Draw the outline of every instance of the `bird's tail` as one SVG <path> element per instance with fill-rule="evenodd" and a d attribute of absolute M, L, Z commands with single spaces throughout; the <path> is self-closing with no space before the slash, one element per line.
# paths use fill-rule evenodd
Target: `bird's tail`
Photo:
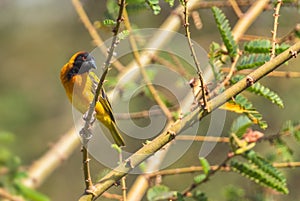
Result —
<path fill-rule="evenodd" d="M 113 138 L 115 142 L 118 146 L 125 146 L 125 144 L 124 140 L 121 135 L 117 128 L 116 124 L 112 121 L 110 125 L 110 129 L 109 129 Z"/>

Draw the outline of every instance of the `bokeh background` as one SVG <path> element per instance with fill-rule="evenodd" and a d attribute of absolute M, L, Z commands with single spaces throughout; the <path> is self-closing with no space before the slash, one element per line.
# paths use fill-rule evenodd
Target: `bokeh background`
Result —
<path fill-rule="evenodd" d="M 28 166 L 38 158 L 73 125 L 72 110 L 59 79 L 59 73 L 60 69 L 73 53 L 80 50 L 92 50 L 94 46 L 88 33 L 80 21 L 70 1 L 46 0 L 42 1 L 34 0 L 0 0 L 0 7 L 0 130 L 13 133 L 16 137 L 15 142 L 9 145 L 12 152 L 20 157 L 24 166 Z M 281 109 L 262 98 L 253 97 L 251 100 L 269 123 L 268 133 L 274 133 L 278 132 L 283 122 L 289 119 L 299 119 L 299 79 L 267 78 L 261 82 L 280 94 L 285 104 L 285 108 Z M 59 167 L 39 189 L 53 200 L 76 200 L 83 191 L 84 187 L 82 175 L 80 148 Z M 257 186 L 241 177 L 235 177 L 235 173 L 218 175 L 202 189 L 214 200 L 220 200 L 222 196 L 222 188 L 229 183 L 244 187 L 250 192 L 255 194 Z M 207 50 L 212 41 L 221 41 L 209 8 L 199 11 L 203 24 L 203 29 L 199 31 L 192 28 L 192 37 Z M 133 14 L 130 18 L 133 24 L 140 28 L 158 28 L 171 11 L 168 6 L 163 5 L 163 12 L 155 17 L 148 9 Z M 299 22 L 300 16 L 296 7 L 282 7 L 278 35 L 282 36 L 294 27 Z M 273 9 L 264 12 L 246 33 L 270 37 L 273 24 Z M 84 7 L 92 20 L 105 20 L 105 1 L 83 0 Z M 298 176 L 300 172 L 297 168 L 287 170 L 290 192 L 290 196 L 277 196 L 277 200 L 298 200 L 300 195 L 297 189 L 299 182 Z M 173 184 L 174 189 L 182 188 L 179 179 L 192 179 L 192 174 L 190 178 L 186 176 L 168 177 L 163 182 L 167 184 Z M 299 60 L 289 62 L 289 67 L 283 66 L 282 70 L 300 71 Z M 230 20 L 232 25 L 238 20 L 231 8 L 223 9 Z M 98 31 L 104 39 L 111 37 L 108 29 L 102 29 Z M 290 142 L 292 147 L 296 150 L 294 154 L 299 160 L 299 148 L 294 142 Z M 181 167 L 190 159 L 183 157 L 176 166 Z M 93 162 L 94 170 L 101 168 L 101 164 Z M 222 146 L 211 155 L 222 153 Z M 194 144 L 191 148 L 191 154 L 198 144 Z M 232 122 L 228 121 L 226 132 Z M 263 151 L 263 147 L 258 146 L 258 149 Z M 129 185 L 133 179 L 128 178 Z M 212 158 L 212 163 L 217 162 Z M 198 165 L 196 160 L 193 165 Z M 218 189 L 218 193 L 214 192 Z"/>

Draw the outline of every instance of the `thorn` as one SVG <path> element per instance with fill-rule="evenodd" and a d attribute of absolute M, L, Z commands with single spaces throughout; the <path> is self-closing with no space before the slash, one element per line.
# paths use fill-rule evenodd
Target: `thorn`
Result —
<path fill-rule="evenodd" d="M 171 130 L 168 130 L 168 132 L 171 136 L 171 137 L 175 138 L 176 134 L 176 132 Z"/>
<path fill-rule="evenodd" d="M 254 79 L 248 75 L 246 79 L 246 82 L 248 87 L 253 85 L 254 83 Z"/>
<path fill-rule="evenodd" d="M 86 164 L 88 163 L 90 163 L 88 162 L 92 159 L 88 158 L 84 161 L 82 162 Z"/>
<path fill-rule="evenodd" d="M 297 56 L 297 51 L 290 50 L 289 52 L 293 58 L 296 58 Z"/>
<path fill-rule="evenodd" d="M 125 159 L 125 164 L 126 162 L 125 166 L 128 166 L 133 169 L 134 167 L 134 165 L 132 163 L 130 158 L 126 160 Z"/>
<path fill-rule="evenodd" d="M 189 82 L 190 87 L 193 88 L 198 85 L 199 81 L 198 83 L 199 80 L 194 77 L 195 78 L 192 78 Z"/>
<path fill-rule="evenodd" d="M 120 181 L 117 181 L 113 184 L 116 186 L 120 186 Z"/>

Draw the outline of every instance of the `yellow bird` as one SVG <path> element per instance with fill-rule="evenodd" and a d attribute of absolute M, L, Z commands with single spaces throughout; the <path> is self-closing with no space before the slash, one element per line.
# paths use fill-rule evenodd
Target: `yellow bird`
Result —
<path fill-rule="evenodd" d="M 95 92 L 99 79 L 96 74 L 89 71 L 92 69 L 96 69 L 95 59 L 87 52 L 81 51 L 74 54 L 68 62 L 62 68 L 60 74 L 60 78 L 63 85 L 65 89 L 68 98 L 74 107 L 82 113 L 86 113 L 88 109 L 90 104 L 93 100 Z M 95 107 L 96 117 L 98 120 L 108 128 L 115 142 L 119 146 L 125 146 L 124 140 L 121 135 L 116 126 L 116 123 L 113 115 L 111 106 L 107 97 L 103 89 L 102 89 Z"/>

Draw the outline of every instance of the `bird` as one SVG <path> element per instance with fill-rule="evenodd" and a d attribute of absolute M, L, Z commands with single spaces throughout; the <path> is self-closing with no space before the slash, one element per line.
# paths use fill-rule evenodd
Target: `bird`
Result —
<path fill-rule="evenodd" d="M 80 51 L 75 53 L 65 65 L 61 68 L 60 75 L 60 79 L 65 91 L 68 98 L 74 107 L 80 112 L 84 115 L 88 110 L 90 105 L 94 98 L 95 94 L 96 88 L 99 82 L 99 79 L 95 73 L 90 70 L 97 69 L 94 57 L 89 53 L 85 51 Z M 116 125 L 115 119 L 113 115 L 112 108 L 107 96 L 103 88 L 102 88 L 95 106 L 95 116 L 97 120 L 107 127 L 111 134 L 116 144 L 120 147 L 125 145 L 124 139 L 122 137 Z"/>

